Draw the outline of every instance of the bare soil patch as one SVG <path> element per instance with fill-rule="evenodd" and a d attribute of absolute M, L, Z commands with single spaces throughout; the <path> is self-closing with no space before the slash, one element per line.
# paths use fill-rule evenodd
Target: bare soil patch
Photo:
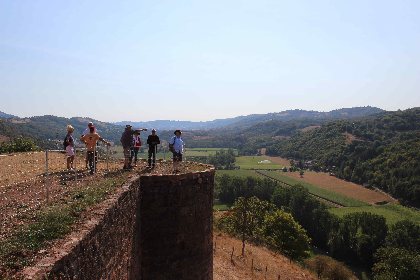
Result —
<path fill-rule="evenodd" d="M 381 192 L 368 189 L 360 185 L 350 182 L 342 180 L 336 177 L 330 175 L 326 173 L 319 172 L 305 171 L 303 178 L 301 178 L 298 172 L 288 172 L 282 173 L 286 176 L 309 183 L 334 192 L 369 203 L 374 204 L 380 202 L 395 202 L 395 199 L 393 199 L 387 195 Z"/>
<path fill-rule="evenodd" d="M 213 260 L 214 280 L 226 280 L 265 279 L 270 279 L 277 280 L 280 275 L 280 279 L 296 280 L 301 279 L 317 279 L 309 271 L 301 267 L 282 255 L 274 253 L 263 247 L 259 247 L 251 244 L 246 244 L 246 250 L 245 257 L 241 256 L 242 242 L 223 233 L 214 232 L 214 253 Z M 234 248 L 233 263 L 231 259 L 232 248 Z M 252 271 L 252 259 L 254 264 L 254 268 Z"/>

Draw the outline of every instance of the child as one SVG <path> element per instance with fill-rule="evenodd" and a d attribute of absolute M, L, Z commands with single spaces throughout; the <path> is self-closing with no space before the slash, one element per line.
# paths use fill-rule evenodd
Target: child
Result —
<path fill-rule="evenodd" d="M 73 131 L 74 133 L 74 129 L 71 125 L 67 125 L 67 134 L 65 138 L 64 145 L 66 153 L 67 159 L 67 169 L 69 170 L 73 170 L 73 164 L 75 156 L 74 145 L 74 140 L 72 136 Z"/>
<path fill-rule="evenodd" d="M 140 135 L 140 130 L 136 130 L 133 134 L 133 146 L 131 147 L 131 151 L 130 162 L 132 162 L 134 156 L 134 166 L 137 166 L 138 154 L 140 148 L 142 144 L 141 142 Z"/>

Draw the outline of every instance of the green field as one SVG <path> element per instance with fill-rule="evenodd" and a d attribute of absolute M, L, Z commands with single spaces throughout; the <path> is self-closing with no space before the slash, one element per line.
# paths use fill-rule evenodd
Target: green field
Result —
<path fill-rule="evenodd" d="M 347 207 L 356 207 L 365 206 L 370 205 L 364 202 L 336 193 L 308 183 L 300 181 L 294 179 L 284 175 L 278 171 L 259 171 L 270 177 L 281 181 L 286 183 L 290 185 L 294 185 L 299 184 L 308 189 L 310 193 L 337 203 L 343 205 Z"/>
<path fill-rule="evenodd" d="M 216 154 L 216 151 L 225 150 L 227 150 L 227 148 L 186 148 L 185 151 L 184 158 L 185 156 L 188 161 L 188 157 L 208 157 L 208 156 Z M 123 158 L 123 150 L 122 146 L 113 146 L 111 151 L 115 152 L 113 155 L 114 158 Z M 167 149 L 165 151 L 159 152 L 157 154 L 157 159 L 169 159 L 173 156 L 172 155 Z M 142 148 L 138 155 L 138 157 L 145 159 L 149 158 L 148 157 L 148 151 L 147 147 L 143 148 Z M 235 149 L 235 153 L 237 154 L 237 152 Z"/>
<path fill-rule="evenodd" d="M 236 163 L 234 163 L 242 169 L 280 169 L 284 167 L 280 165 L 273 163 L 259 163 L 264 160 L 265 160 L 265 157 L 261 156 L 241 156 L 236 158 Z"/>
<path fill-rule="evenodd" d="M 206 156 L 215 155 L 217 151 L 224 150 L 228 150 L 228 148 L 186 148 L 185 150 L 186 156 Z M 237 156 L 237 150 L 234 150 L 234 151 Z"/>
<path fill-rule="evenodd" d="M 333 208 L 328 211 L 340 217 L 342 217 L 347 214 L 351 213 L 360 212 L 367 212 L 375 214 L 384 216 L 388 225 L 394 224 L 399 221 L 407 219 L 419 225 L 420 225 L 420 211 L 408 208 L 400 205 L 394 204 L 387 204 L 389 205 L 367 206 L 360 207 L 342 208 Z"/>

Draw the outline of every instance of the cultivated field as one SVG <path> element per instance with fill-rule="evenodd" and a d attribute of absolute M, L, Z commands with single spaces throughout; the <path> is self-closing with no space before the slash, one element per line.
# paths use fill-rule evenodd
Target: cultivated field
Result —
<path fill-rule="evenodd" d="M 330 175 L 326 173 L 319 172 L 305 171 L 302 179 L 298 172 L 285 172 L 281 174 L 283 175 L 292 178 L 297 181 L 303 183 L 308 183 L 327 190 L 352 198 L 365 202 L 372 204 L 383 202 L 396 202 L 396 200 L 385 194 L 381 192 L 365 188 L 362 186 L 351 182 L 345 181 Z"/>
<path fill-rule="evenodd" d="M 364 202 L 326 189 L 320 187 L 316 185 L 311 184 L 301 181 L 295 179 L 284 175 L 284 172 L 280 171 L 259 171 L 263 174 L 269 177 L 293 186 L 294 185 L 299 184 L 308 189 L 309 193 L 314 195 L 325 199 L 343 206 L 352 207 L 364 206 L 369 204 Z"/>
<path fill-rule="evenodd" d="M 208 156 L 216 154 L 217 151 L 224 150 L 229 150 L 226 148 L 186 148 L 185 151 L 184 158 L 185 156 L 188 160 L 188 157 L 208 157 Z M 170 152 L 166 146 L 159 146 L 158 148 L 157 159 L 169 159 L 172 157 L 172 153 Z M 116 146 L 114 147 L 113 148 L 113 157 L 120 158 L 124 157 L 123 156 L 123 150 L 121 146 Z M 148 148 L 146 144 L 140 151 L 138 155 L 139 157 L 143 159 L 147 159 L 148 157 Z M 237 154 L 237 152 L 235 149 L 235 153 Z"/>
<path fill-rule="evenodd" d="M 279 157 L 265 156 L 263 157 L 267 159 L 268 160 L 269 160 L 275 164 L 281 165 L 283 167 L 289 167 L 290 165 L 290 160 Z"/>
<path fill-rule="evenodd" d="M 285 165 L 273 162 L 269 157 L 263 156 L 241 156 L 236 158 L 236 165 L 240 166 L 241 169 L 279 169 L 284 167 Z"/>
<path fill-rule="evenodd" d="M 330 209 L 330 212 L 340 217 L 350 213 L 361 212 L 367 212 L 375 214 L 384 216 L 388 225 L 390 225 L 403 220 L 407 219 L 419 225 L 420 225 L 420 211 L 412 209 L 396 204 L 389 204 L 387 205 L 380 205 L 349 208 L 336 208 Z"/>

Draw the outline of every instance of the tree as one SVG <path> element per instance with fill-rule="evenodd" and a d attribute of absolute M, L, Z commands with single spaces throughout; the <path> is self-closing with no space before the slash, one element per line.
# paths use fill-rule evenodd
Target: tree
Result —
<path fill-rule="evenodd" d="M 384 216 L 381 216 L 366 212 L 359 212 L 345 215 L 342 220 L 337 231 L 333 233 L 329 242 L 330 250 L 334 256 L 353 262 L 358 262 L 369 267 L 373 264 L 373 255 L 376 250 L 384 244 L 387 231 L 387 227 Z"/>
<path fill-rule="evenodd" d="M 236 159 L 234 149 L 230 149 L 226 150 L 222 149 L 218 151 L 217 150 L 215 155 L 210 155 L 209 158 L 209 163 L 215 166 L 216 169 L 232 169 L 234 168 L 234 164 Z"/>
<path fill-rule="evenodd" d="M 398 222 L 391 226 L 388 234 L 386 238 L 386 246 L 389 247 L 401 248 L 409 250 L 414 251 L 420 252 L 420 226 L 415 224 L 408 220 L 398 221 Z"/>
<path fill-rule="evenodd" d="M 345 280 L 352 279 L 353 274 L 343 263 L 339 262 L 328 256 L 322 255 L 318 255 L 306 260 L 305 261 L 306 266 L 312 271 L 316 273 L 319 279 L 324 279 Z"/>
<path fill-rule="evenodd" d="M 305 230 L 293 219 L 292 215 L 280 210 L 274 212 L 266 215 L 262 229 L 262 234 L 266 244 L 278 251 L 295 260 L 300 260 L 308 256 L 309 256 L 310 244 L 310 239 L 307 235 Z"/>
<path fill-rule="evenodd" d="M 407 280 L 419 279 L 420 271 L 420 254 L 405 249 L 399 248 L 385 247 L 387 248 L 381 248 L 376 252 L 375 256 L 377 260 L 372 269 L 375 280 L 386 280 L 390 279 Z"/>
<path fill-rule="evenodd" d="M 35 144 L 33 139 L 20 137 L 17 137 L 9 142 L 0 144 L 0 153 L 5 153 L 24 152 L 35 151 L 39 150 L 39 147 Z"/>
<path fill-rule="evenodd" d="M 242 241 L 242 255 L 246 254 L 245 253 L 245 244 L 246 240 L 259 240 L 259 229 L 261 229 L 263 224 L 265 215 L 269 212 L 273 211 L 275 207 L 274 205 L 266 201 L 262 201 L 255 197 L 246 198 L 244 197 L 239 197 L 235 202 L 233 206 L 230 211 L 229 216 L 225 217 L 225 219 L 221 221 L 225 228 L 230 228 L 231 232 L 240 236 Z"/>

